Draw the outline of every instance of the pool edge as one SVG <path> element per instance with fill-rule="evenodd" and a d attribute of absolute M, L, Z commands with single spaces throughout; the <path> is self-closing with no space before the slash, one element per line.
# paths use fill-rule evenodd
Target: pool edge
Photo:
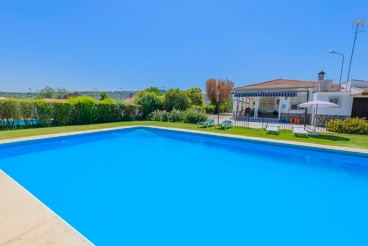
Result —
<path fill-rule="evenodd" d="M 0 221 L 2 225 L 0 229 L 0 245 L 74 245 L 89 246 L 94 244 L 47 206 L 4 171 L 0 168 L 0 187 L 4 187 L 0 191 Z"/>
<path fill-rule="evenodd" d="M 280 144 L 287 147 L 305 148 L 314 150 L 338 153 L 352 155 L 361 155 L 365 156 L 368 155 L 368 150 L 364 149 L 337 146 L 308 143 L 285 140 L 269 139 L 256 137 L 244 136 L 233 134 L 228 134 L 208 132 L 178 128 L 162 127 L 158 126 L 137 125 L 133 126 L 126 126 L 109 128 L 81 131 L 69 132 L 65 133 L 51 134 L 19 138 L 12 139 L 0 140 L 0 146 L 3 144 L 17 143 L 31 141 L 35 140 L 50 139 L 60 137 L 88 134 L 91 133 L 100 133 L 118 130 L 140 128 L 157 129 L 197 134 L 210 136 L 214 136 L 231 139 L 240 140 L 250 141 L 255 142 L 266 144 Z"/>

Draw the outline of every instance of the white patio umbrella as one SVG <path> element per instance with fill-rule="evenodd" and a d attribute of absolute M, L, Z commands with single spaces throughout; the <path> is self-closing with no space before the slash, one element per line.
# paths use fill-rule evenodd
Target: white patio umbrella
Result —
<path fill-rule="evenodd" d="M 338 107 L 339 105 L 330 102 L 318 100 L 314 100 L 316 101 L 311 101 L 297 105 L 302 108 L 308 108 L 312 107 L 315 108 L 314 130 L 312 135 L 318 135 L 316 132 L 316 119 L 318 107 L 323 108 L 329 108 Z"/>

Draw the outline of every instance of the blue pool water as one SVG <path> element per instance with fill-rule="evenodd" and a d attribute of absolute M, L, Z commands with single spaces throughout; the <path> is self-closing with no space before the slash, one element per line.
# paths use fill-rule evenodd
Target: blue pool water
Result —
<path fill-rule="evenodd" d="M 65 137 L 19 144 L 0 145 L 0 168 L 22 185 L 95 244 L 100 245 L 332 245 L 368 245 L 368 157 L 353 156 L 250 142 L 160 130 L 139 128 L 71 137 Z"/>
<path fill-rule="evenodd" d="M 25 124 L 24 120 L 19 120 L 21 121 L 15 121 L 14 124 L 16 126 L 24 126 Z M 30 120 L 29 123 L 29 125 L 36 125 L 37 123 L 37 121 L 35 120 Z M 7 124 L 7 122 L 1 122 L 0 120 L 0 125 L 2 125 L 6 126 Z"/>

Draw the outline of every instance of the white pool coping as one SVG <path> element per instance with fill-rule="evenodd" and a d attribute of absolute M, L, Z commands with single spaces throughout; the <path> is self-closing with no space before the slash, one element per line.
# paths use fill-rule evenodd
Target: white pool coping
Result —
<path fill-rule="evenodd" d="M 58 245 L 66 245 L 85 246 L 94 245 L 90 241 L 81 234 L 45 205 L 18 183 L 4 172 L 0 170 L 0 246 L 17 245 L 33 245 L 37 246 Z"/>

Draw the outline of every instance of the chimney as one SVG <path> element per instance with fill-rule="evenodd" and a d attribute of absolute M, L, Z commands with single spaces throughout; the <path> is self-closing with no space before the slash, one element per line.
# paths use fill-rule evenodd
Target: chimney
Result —
<path fill-rule="evenodd" d="M 131 99 L 133 97 L 133 93 L 131 91 L 129 95 L 130 97 Z"/>
<path fill-rule="evenodd" d="M 325 71 L 324 73 L 324 71 L 320 71 L 322 72 L 318 73 L 318 80 L 324 80 Z"/>

